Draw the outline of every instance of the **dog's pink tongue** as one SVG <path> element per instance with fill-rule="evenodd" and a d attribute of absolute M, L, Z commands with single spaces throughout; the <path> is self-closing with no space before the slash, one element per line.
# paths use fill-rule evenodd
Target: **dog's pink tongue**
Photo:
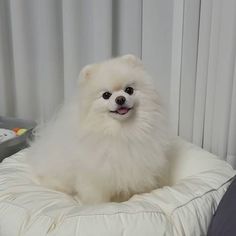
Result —
<path fill-rule="evenodd" d="M 127 113 L 128 112 L 128 108 L 124 107 L 120 108 L 117 110 L 118 113 L 122 115 Z"/>

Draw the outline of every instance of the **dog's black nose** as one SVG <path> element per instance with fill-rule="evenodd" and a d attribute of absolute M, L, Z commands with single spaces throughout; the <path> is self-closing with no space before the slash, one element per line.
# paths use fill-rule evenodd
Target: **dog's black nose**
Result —
<path fill-rule="evenodd" d="M 115 102 L 119 105 L 123 105 L 125 103 L 126 99 L 124 96 L 118 96 L 117 98 L 116 96 Z"/>

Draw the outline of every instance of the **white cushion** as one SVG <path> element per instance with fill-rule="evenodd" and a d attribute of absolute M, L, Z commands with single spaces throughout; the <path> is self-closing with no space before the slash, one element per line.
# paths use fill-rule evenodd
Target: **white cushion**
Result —
<path fill-rule="evenodd" d="M 212 216 L 223 195 L 231 182 L 235 172 L 226 162 L 218 160 L 214 155 L 188 144 L 184 144 L 181 150 L 175 158 L 175 163 L 172 168 L 172 180 L 173 186 L 155 190 L 150 193 L 133 196 L 129 201 L 122 203 L 110 203 L 94 206 L 81 206 L 76 200 L 65 194 L 45 188 L 39 184 L 26 163 L 24 157 L 24 151 L 4 160 L 0 165 L 0 235 L 9 236 L 23 235 L 24 236 L 41 236 L 45 235 L 54 236 L 70 236 L 74 235 L 91 236 L 118 236 L 125 235 L 129 236 L 186 235 L 193 236 L 206 235 L 207 230 Z"/>

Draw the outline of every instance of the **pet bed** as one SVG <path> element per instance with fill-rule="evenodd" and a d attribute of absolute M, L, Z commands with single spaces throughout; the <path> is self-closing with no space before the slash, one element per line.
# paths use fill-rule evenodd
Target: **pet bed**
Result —
<path fill-rule="evenodd" d="M 26 163 L 24 156 L 25 151 L 22 151 L 4 160 L 0 165 L 0 235 L 9 236 L 41 236 L 45 235 L 52 236 L 121 236 L 133 236 L 182 235 L 193 236 L 206 235 L 212 217 L 222 197 L 233 179 L 235 172 L 227 163 L 218 159 L 211 154 L 190 144 L 184 143 L 180 152 L 176 154 L 174 159 L 175 163 L 172 174 L 173 185 L 164 187 L 145 194 L 133 196 L 129 201 L 121 203 L 109 203 L 93 206 L 83 206 L 78 201 L 65 194 L 45 188 L 39 184 Z"/>

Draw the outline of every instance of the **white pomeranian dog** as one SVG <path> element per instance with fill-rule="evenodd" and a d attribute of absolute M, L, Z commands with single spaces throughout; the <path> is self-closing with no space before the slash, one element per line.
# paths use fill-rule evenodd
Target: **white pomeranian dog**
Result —
<path fill-rule="evenodd" d="M 143 67 L 142 62 L 133 55 L 127 55 L 112 59 L 101 63 L 89 65 L 82 69 L 78 84 L 74 94 L 52 121 L 45 127 L 39 131 L 36 140 L 28 150 L 28 160 L 43 185 L 77 196 L 83 204 L 92 204 L 111 201 L 125 201 L 135 194 L 147 192 L 166 184 L 168 173 L 168 163 L 165 152 L 169 142 L 167 124 L 160 98 L 150 77 Z"/>

